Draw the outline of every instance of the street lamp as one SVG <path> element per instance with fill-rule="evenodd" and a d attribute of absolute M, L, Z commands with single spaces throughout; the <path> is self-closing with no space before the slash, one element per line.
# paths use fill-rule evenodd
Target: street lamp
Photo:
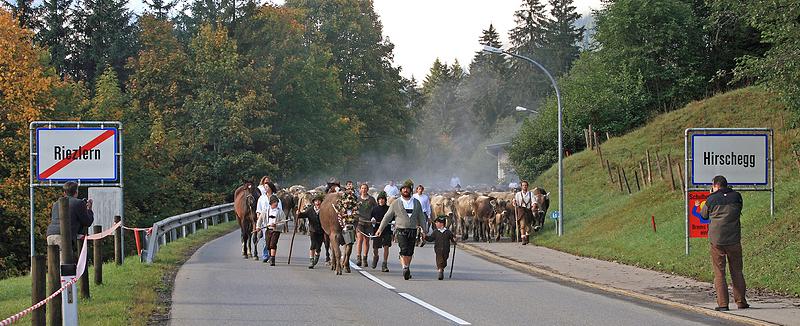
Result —
<path fill-rule="evenodd" d="M 533 113 L 531 114 L 535 113 L 538 114 L 539 112 L 538 110 L 534 110 L 530 109 L 520 106 L 516 106 L 515 110 L 518 112 L 522 112 Z"/>
<path fill-rule="evenodd" d="M 560 93 L 559 89 L 555 80 L 549 72 L 542 65 L 530 58 L 520 55 L 508 52 L 503 49 L 484 44 L 483 49 L 484 52 L 496 54 L 503 54 L 527 61 L 543 71 L 550 80 L 556 92 L 558 111 L 558 194 L 559 205 L 558 210 L 558 219 L 557 232 L 559 236 L 563 235 L 563 159 L 562 125 L 562 109 Z M 520 108 L 527 110 L 526 108 L 518 107 L 515 109 L 521 112 Z"/>

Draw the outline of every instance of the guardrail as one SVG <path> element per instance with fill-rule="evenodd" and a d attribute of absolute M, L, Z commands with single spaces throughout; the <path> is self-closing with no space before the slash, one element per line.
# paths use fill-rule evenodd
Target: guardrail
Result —
<path fill-rule="evenodd" d="M 147 238 L 147 248 L 142 254 L 143 261 L 147 263 L 152 263 L 161 244 L 165 244 L 168 237 L 171 242 L 178 238 L 183 237 L 196 232 L 197 222 L 202 222 L 202 227 L 207 228 L 209 224 L 214 225 L 218 224 L 221 216 L 224 222 L 229 222 L 229 213 L 234 210 L 232 203 L 228 203 L 181 214 L 166 218 L 153 224 L 151 233 Z"/>

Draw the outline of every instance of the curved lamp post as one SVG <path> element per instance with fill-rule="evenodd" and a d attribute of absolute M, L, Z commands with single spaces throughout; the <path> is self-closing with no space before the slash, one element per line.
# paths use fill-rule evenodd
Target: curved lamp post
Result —
<path fill-rule="evenodd" d="M 558 213 L 558 219 L 557 232 L 559 236 L 563 236 L 563 176 L 562 172 L 563 168 L 562 118 L 562 109 L 560 93 L 559 89 L 555 80 L 549 72 L 542 65 L 530 58 L 520 55 L 508 52 L 502 49 L 488 45 L 484 45 L 483 50 L 484 52 L 496 54 L 503 54 L 527 61 L 540 69 L 550 80 L 556 92 L 558 111 L 558 198 L 559 202 Z M 517 107 L 516 111 L 529 111 L 528 109 L 521 107 Z"/>

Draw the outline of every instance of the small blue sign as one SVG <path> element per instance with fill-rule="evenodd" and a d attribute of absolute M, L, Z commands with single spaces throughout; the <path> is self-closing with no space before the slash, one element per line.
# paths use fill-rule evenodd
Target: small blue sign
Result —
<path fill-rule="evenodd" d="M 559 211 L 553 211 L 551 214 L 551 219 L 557 220 L 558 219 L 560 215 Z"/>

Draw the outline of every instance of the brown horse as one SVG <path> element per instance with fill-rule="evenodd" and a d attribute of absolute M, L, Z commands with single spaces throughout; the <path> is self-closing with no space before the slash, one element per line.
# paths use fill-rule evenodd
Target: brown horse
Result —
<path fill-rule="evenodd" d="M 260 195 L 260 191 L 254 186 L 252 181 L 243 180 L 243 184 L 236 189 L 234 193 L 234 207 L 241 232 L 242 252 L 243 258 L 248 258 L 250 254 L 254 257 L 258 258 L 256 242 L 258 238 L 255 238 L 251 247 L 250 240 L 255 226 L 256 218 L 255 210 L 258 196 Z"/>
<path fill-rule="evenodd" d="M 342 275 L 342 268 L 348 273 L 350 273 L 349 259 L 352 251 L 352 244 L 344 244 L 345 240 L 342 233 L 343 231 L 340 221 L 339 214 L 334 207 L 341 195 L 334 192 L 326 195 L 321 205 L 320 212 L 320 221 L 324 231 L 330 240 L 331 248 L 333 252 L 333 258 L 331 262 L 331 269 L 335 271 L 336 275 Z M 345 250 L 343 255 L 340 246 L 345 245 Z M 340 212 L 346 215 L 347 212 Z"/>

